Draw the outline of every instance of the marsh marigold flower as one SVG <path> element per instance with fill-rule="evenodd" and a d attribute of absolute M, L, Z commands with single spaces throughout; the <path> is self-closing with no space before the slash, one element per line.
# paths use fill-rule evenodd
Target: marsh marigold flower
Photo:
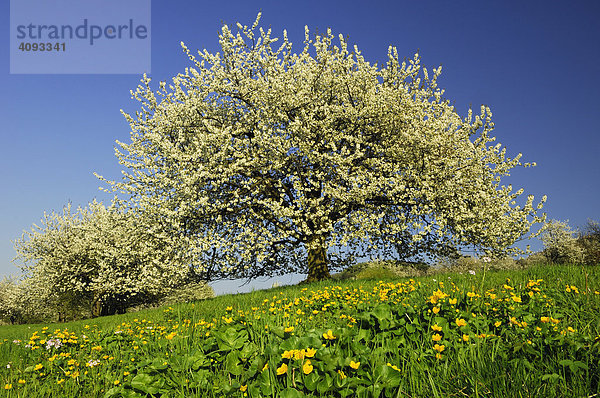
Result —
<path fill-rule="evenodd" d="M 278 369 L 277 367 L 276 373 L 277 375 L 281 375 L 286 373 L 288 369 L 288 368 L 287 364 L 283 363 Z"/>
<path fill-rule="evenodd" d="M 309 374 L 313 371 L 313 367 L 310 360 L 306 360 L 302 367 L 303 373 L 305 374 Z"/>
<path fill-rule="evenodd" d="M 389 367 L 399 372 L 401 372 L 401 370 L 397 367 L 388 362 L 387 365 Z"/>
<path fill-rule="evenodd" d="M 459 318 L 458 317 L 455 321 L 456 325 L 459 327 L 465 326 L 467 324 L 466 320 Z"/>
<path fill-rule="evenodd" d="M 357 370 L 359 368 L 360 364 L 360 362 L 358 362 L 350 361 L 350 367 L 353 369 Z"/>
<path fill-rule="evenodd" d="M 332 340 L 336 339 L 336 336 L 334 336 L 332 330 L 330 329 L 325 333 L 323 333 L 323 338 L 327 339 L 328 340 Z"/>

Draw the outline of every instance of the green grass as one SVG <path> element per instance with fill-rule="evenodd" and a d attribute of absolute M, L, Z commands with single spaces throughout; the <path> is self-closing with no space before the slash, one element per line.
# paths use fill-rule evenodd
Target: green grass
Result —
<path fill-rule="evenodd" d="M 412 279 L 383 279 L 381 271 L 364 273 L 377 279 L 331 281 L 223 296 L 198 302 L 64 324 L 0 326 L 0 395 L 11 397 L 170 397 L 272 396 L 283 397 L 320 396 L 399 397 L 588 397 L 600 393 L 600 267 L 540 266 L 519 271 L 470 274 L 444 273 Z M 46 348 L 57 338 L 62 346 Z"/>

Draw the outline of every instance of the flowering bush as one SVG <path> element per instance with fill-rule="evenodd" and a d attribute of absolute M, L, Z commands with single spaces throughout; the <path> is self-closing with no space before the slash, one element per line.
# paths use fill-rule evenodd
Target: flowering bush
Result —
<path fill-rule="evenodd" d="M 584 249 L 579 245 L 574 230 L 573 232 L 567 223 L 556 220 L 552 220 L 545 223 L 541 230 L 540 238 L 544 245 L 544 254 L 547 260 L 555 264 L 562 263 L 581 263 L 584 258 Z"/>

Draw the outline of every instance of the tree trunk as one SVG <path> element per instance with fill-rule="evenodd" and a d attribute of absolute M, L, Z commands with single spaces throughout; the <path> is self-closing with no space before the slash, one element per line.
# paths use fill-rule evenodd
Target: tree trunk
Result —
<path fill-rule="evenodd" d="M 309 243 L 308 254 L 308 276 L 305 282 L 311 282 L 318 281 L 330 278 L 331 276 L 329 272 L 326 249 L 322 243 L 316 245 L 312 244 L 311 246 Z"/>
<path fill-rule="evenodd" d="M 91 312 L 92 318 L 95 318 L 101 316 L 103 307 L 102 302 L 102 300 L 98 296 L 94 298 L 94 299 L 91 306 Z"/>

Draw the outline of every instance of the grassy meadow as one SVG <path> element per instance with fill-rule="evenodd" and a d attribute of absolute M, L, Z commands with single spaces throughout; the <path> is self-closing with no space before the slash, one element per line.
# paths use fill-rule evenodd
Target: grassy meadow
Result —
<path fill-rule="evenodd" d="M 518 271 L 463 273 L 441 273 L 425 277 L 329 281 L 218 297 L 202 301 L 120 315 L 61 324 L 0 326 L 0 395 L 8 397 L 265 397 L 592 397 L 600 395 L 600 267 L 538 266 Z"/>

